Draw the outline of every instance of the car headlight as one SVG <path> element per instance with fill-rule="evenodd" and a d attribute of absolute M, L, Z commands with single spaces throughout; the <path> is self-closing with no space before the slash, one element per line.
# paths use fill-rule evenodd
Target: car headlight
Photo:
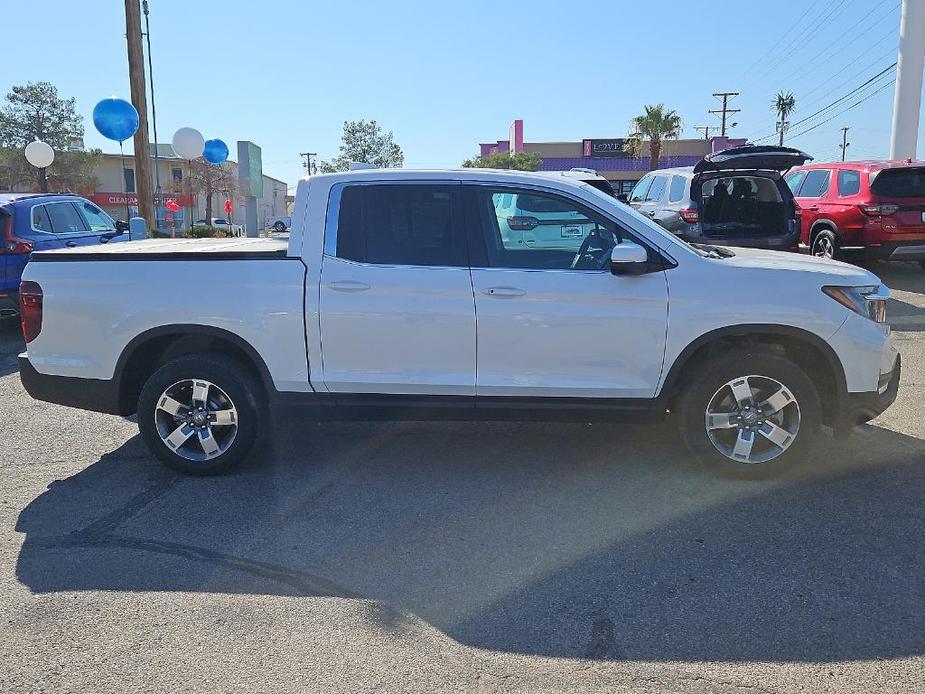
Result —
<path fill-rule="evenodd" d="M 877 323 L 886 323 L 886 304 L 890 294 L 885 286 L 873 286 L 848 287 L 834 286 L 825 286 L 821 288 L 823 292 L 850 310 Z"/>

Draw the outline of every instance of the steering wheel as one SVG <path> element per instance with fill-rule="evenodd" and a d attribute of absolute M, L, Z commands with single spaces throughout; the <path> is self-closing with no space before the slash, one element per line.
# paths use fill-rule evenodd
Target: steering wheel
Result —
<path fill-rule="evenodd" d="M 597 226 L 585 237 L 570 266 L 570 269 L 601 269 L 601 263 L 602 255 L 607 253 L 608 248 L 605 248 L 605 242 L 601 233 L 603 230 Z M 597 244 L 596 248 L 592 249 L 592 244 Z"/>

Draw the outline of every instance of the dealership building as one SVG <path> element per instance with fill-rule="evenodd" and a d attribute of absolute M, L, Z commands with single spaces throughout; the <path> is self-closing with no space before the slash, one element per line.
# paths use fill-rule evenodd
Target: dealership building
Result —
<path fill-rule="evenodd" d="M 566 171 L 573 168 L 585 168 L 593 170 L 610 181 L 617 193 L 628 193 L 639 179 L 650 170 L 650 160 L 647 141 L 642 143 L 642 152 L 645 156 L 637 158 L 625 150 L 626 137 L 590 137 L 574 141 L 525 142 L 523 120 L 515 120 L 510 126 L 508 139 L 487 143 L 480 143 L 480 156 L 486 157 L 492 154 L 506 152 L 537 152 L 541 158 L 540 171 Z M 680 139 L 663 141 L 658 168 L 693 166 L 709 153 L 746 143 L 745 139 L 722 137 L 714 137 L 709 139 Z"/>
<path fill-rule="evenodd" d="M 206 200 L 204 193 L 189 190 L 189 168 L 187 162 L 177 157 L 169 144 L 159 144 L 157 148 L 157 168 L 161 192 L 156 209 L 158 229 L 181 229 L 189 226 L 190 216 L 194 222 L 205 217 Z M 96 189 L 86 196 L 116 219 L 124 219 L 137 214 L 138 201 L 133 156 L 104 153 L 99 164 L 93 173 L 98 182 Z M 270 217 L 287 215 L 287 186 L 285 182 L 263 174 L 263 195 L 257 201 L 257 225 L 263 228 Z M 245 199 L 240 192 L 231 195 L 219 190 L 213 197 L 213 217 L 230 217 L 232 223 L 244 225 Z M 226 199 L 232 200 L 232 214 L 226 216 L 223 207 Z M 238 164 L 230 160 L 226 165 L 230 166 L 236 180 Z M 152 186 L 154 186 L 154 147 L 152 143 Z M 168 201 L 174 201 L 180 210 L 172 211 L 167 205 Z"/>

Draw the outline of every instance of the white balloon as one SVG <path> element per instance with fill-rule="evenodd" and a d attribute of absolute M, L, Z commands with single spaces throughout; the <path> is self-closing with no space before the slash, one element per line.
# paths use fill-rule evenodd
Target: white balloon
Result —
<path fill-rule="evenodd" d="M 198 130 L 188 127 L 184 127 L 177 130 L 174 134 L 172 140 L 172 147 L 177 156 L 183 159 L 191 160 L 200 157 L 204 150 L 204 137 Z"/>
<path fill-rule="evenodd" d="M 53 148 L 43 141 L 36 140 L 28 144 L 25 148 L 25 156 L 28 162 L 33 166 L 37 168 L 45 168 L 51 165 L 55 156 Z"/>

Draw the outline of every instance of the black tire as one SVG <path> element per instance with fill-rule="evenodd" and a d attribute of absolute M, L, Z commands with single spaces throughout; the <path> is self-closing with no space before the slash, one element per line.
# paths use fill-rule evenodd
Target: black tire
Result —
<path fill-rule="evenodd" d="M 287 228 L 285 224 L 283 222 L 279 221 L 275 223 L 273 228 L 278 232 L 285 232 Z"/>
<path fill-rule="evenodd" d="M 813 234 L 810 250 L 810 255 L 821 257 L 826 257 L 834 259 L 838 259 L 840 254 L 837 235 L 830 229 L 824 228 Z M 830 256 L 826 249 L 830 249 Z"/>
<path fill-rule="evenodd" d="M 678 404 L 679 421 L 682 439 L 690 450 L 709 469 L 725 477 L 760 479 L 774 477 L 791 468 L 806 458 L 818 434 L 821 421 L 821 407 L 818 391 L 811 380 L 802 369 L 781 354 L 762 348 L 742 348 L 697 365 L 697 373 L 686 383 Z M 706 421 L 707 409 L 714 397 L 720 395 L 726 384 L 746 376 L 757 376 L 750 383 L 767 384 L 771 378 L 790 391 L 796 404 L 799 423 L 795 436 L 783 452 L 765 462 L 739 462 L 720 452 L 708 435 Z M 766 438 L 753 430 L 750 435 L 757 446 L 775 450 Z M 730 428 L 720 435 L 736 437 L 739 430 Z M 781 410 L 792 417 L 792 406 L 788 405 L 791 409 Z"/>
<path fill-rule="evenodd" d="M 264 417 L 263 392 L 258 380 L 237 362 L 222 354 L 183 355 L 160 367 L 143 386 L 138 403 L 138 425 L 143 438 L 150 451 L 166 466 L 183 473 L 193 475 L 207 475 L 225 472 L 244 460 L 251 451 L 260 433 L 268 424 Z M 212 386 L 205 391 L 216 409 L 234 410 L 234 424 L 221 427 L 216 424 L 202 425 L 207 431 L 200 433 L 191 423 L 184 423 L 183 417 L 191 418 L 192 414 L 186 411 L 184 415 L 171 416 L 158 406 L 167 390 L 177 386 L 178 399 L 185 382 L 208 383 Z M 190 437 L 175 450 L 168 446 L 161 434 L 176 426 Z M 203 437 L 214 442 L 227 442 L 227 448 L 210 457 L 201 441 Z M 203 455 L 206 459 L 190 460 L 185 456 Z"/>

